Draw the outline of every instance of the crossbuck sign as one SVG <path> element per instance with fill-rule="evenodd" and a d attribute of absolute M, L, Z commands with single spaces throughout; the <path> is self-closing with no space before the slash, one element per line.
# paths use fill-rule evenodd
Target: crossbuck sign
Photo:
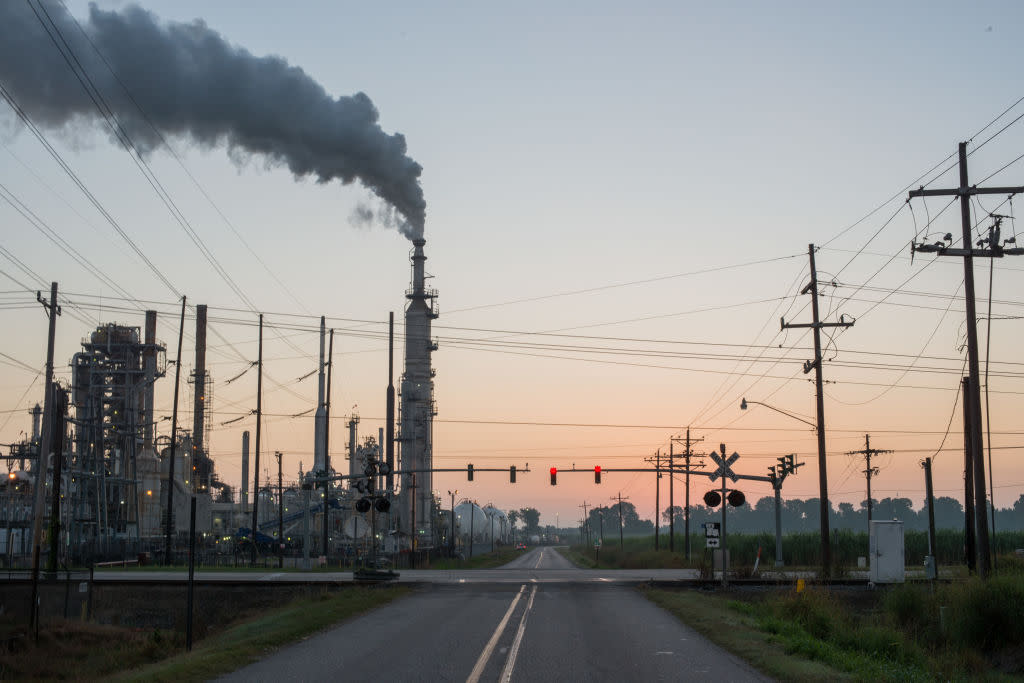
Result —
<path fill-rule="evenodd" d="M 718 453 L 713 451 L 710 455 L 711 459 L 718 465 L 718 469 L 708 475 L 711 482 L 716 480 L 720 477 L 728 477 L 734 482 L 739 481 L 739 476 L 732 472 L 731 465 L 739 459 L 739 455 L 735 452 L 727 458 L 724 457 L 724 453 L 720 456 Z"/>

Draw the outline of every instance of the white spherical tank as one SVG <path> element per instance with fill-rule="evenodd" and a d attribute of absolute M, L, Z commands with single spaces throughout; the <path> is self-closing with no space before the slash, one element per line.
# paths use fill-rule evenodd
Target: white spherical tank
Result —
<path fill-rule="evenodd" d="M 463 543 L 467 543 L 471 532 L 473 537 L 473 543 L 480 543 L 489 542 L 489 521 L 485 512 L 477 505 L 469 501 L 464 501 L 455 507 L 457 535 Z"/>
<path fill-rule="evenodd" d="M 493 533 L 493 542 L 500 544 L 505 544 L 509 542 L 509 524 L 507 514 L 503 511 L 491 505 L 489 505 L 483 509 L 489 519 L 488 528 L 489 537 Z"/>

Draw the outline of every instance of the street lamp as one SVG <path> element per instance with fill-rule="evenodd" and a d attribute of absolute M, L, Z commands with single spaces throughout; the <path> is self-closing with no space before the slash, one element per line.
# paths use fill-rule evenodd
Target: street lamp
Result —
<path fill-rule="evenodd" d="M 829 516 L 830 508 L 827 490 L 825 440 L 821 425 L 823 421 L 823 411 L 820 399 L 818 405 L 818 423 L 814 423 L 809 420 L 767 404 L 755 401 L 748 401 L 743 397 L 740 406 L 741 410 L 746 410 L 749 403 L 758 404 L 797 420 L 813 427 L 818 436 L 819 486 L 820 519 L 822 555 L 822 576 L 827 577 L 830 572 L 829 560 L 830 552 Z"/>
<path fill-rule="evenodd" d="M 451 537 L 450 541 L 451 551 L 451 555 L 454 559 L 455 553 L 455 504 L 454 502 L 455 496 L 458 492 L 457 490 L 453 491 L 449 490 L 448 492 L 451 497 Z"/>
<path fill-rule="evenodd" d="M 809 420 L 789 412 L 759 401 L 749 401 L 744 398 L 741 401 L 740 407 L 743 411 L 748 409 L 748 404 L 753 404 L 760 405 L 804 423 L 817 430 L 817 425 Z"/>

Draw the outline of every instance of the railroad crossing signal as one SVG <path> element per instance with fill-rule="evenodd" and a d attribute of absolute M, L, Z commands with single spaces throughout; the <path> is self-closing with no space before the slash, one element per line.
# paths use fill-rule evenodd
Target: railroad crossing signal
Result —
<path fill-rule="evenodd" d="M 726 458 L 724 454 L 724 443 L 723 446 L 723 454 L 721 455 L 714 451 L 708 456 L 719 466 L 717 470 L 709 474 L 709 478 L 712 482 L 721 477 L 727 477 L 736 482 L 740 478 L 731 470 L 731 465 L 739 459 L 739 455 L 735 452 Z"/>

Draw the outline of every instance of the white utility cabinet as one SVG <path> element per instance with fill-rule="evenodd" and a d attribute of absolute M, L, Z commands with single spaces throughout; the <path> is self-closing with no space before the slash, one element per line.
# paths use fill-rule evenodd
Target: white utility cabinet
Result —
<path fill-rule="evenodd" d="M 898 520 L 871 520 L 870 525 L 870 579 L 873 583 L 880 584 L 903 583 L 905 579 L 905 552 L 903 522 Z"/>

